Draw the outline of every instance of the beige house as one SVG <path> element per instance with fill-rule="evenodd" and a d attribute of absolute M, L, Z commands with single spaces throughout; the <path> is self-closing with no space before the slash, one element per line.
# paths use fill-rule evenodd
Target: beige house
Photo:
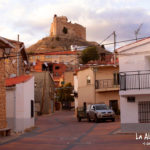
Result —
<path fill-rule="evenodd" d="M 82 107 L 84 102 L 87 104 L 104 103 L 111 107 L 117 114 L 119 110 L 120 101 L 119 92 L 119 76 L 118 71 L 119 73 L 119 67 L 115 65 L 95 65 L 97 66 L 87 68 L 82 70 L 79 70 L 74 76 L 75 81 L 75 92 L 79 93 L 77 98 L 75 98 L 75 108 L 80 107 Z M 76 85 L 77 86 L 79 87 L 76 88 Z"/>
<path fill-rule="evenodd" d="M 30 63 L 36 63 L 38 59 L 39 60 L 43 62 L 59 63 L 63 63 L 67 65 L 69 64 L 70 66 L 70 64 L 73 65 L 78 65 L 78 55 L 76 51 L 64 51 L 60 52 L 56 52 L 42 53 L 29 55 L 29 59 Z"/>

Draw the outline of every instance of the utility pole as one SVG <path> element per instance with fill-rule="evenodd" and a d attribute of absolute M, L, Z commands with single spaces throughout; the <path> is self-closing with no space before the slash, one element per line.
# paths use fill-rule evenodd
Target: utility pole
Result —
<path fill-rule="evenodd" d="M 116 54 L 115 49 L 116 51 L 116 35 L 115 31 L 113 32 L 114 38 L 114 66 L 116 63 Z"/>
<path fill-rule="evenodd" d="M 43 90 L 42 97 L 41 108 L 40 112 L 42 115 L 43 111 L 44 104 L 45 98 L 45 94 L 46 90 L 45 92 L 46 86 L 46 74 L 47 72 L 45 70 L 44 77 Z"/>
<path fill-rule="evenodd" d="M 19 76 L 19 56 L 20 48 L 18 52 L 17 50 L 17 76 Z M 17 37 L 18 43 L 19 41 L 19 33 Z"/>

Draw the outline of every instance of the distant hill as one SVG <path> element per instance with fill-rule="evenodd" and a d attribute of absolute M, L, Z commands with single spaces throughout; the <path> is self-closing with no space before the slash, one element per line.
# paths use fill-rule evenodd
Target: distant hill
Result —
<path fill-rule="evenodd" d="M 28 48 L 26 49 L 27 53 L 39 53 L 46 52 L 63 51 L 70 50 L 70 46 L 72 45 L 85 46 L 96 46 L 98 49 L 100 53 L 106 52 L 110 53 L 108 51 L 101 47 L 98 43 L 94 42 L 84 41 L 85 40 L 72 39 L 56 37 L 46 37 L 40 40 L 36 43 L 32 45 Z"/>

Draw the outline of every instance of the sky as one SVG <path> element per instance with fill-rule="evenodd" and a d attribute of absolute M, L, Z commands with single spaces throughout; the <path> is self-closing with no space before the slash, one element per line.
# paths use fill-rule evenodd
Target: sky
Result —
<path fill-rule="evenodd" d="M 49 36 L 50 28 L 51 22 L 52 24 L 54 14 L 57 14 L 57 16 L 67 16 L 68 20 L 74 23 L 78 23 L 86 27 L 87 37 L 86 35 L 88 41 L 95 41 L 100 43 L 108 36 L 114 31 L 116 32 L 116 41 L 119 41 L 129 39 L 135 39 L 135 30 L 142 24 L 141 28 L 139 32 L 138 37 L 145 37 L 150 36 L 150 1 L 146 0 L 0 0 L 0 36 L 15 40 L 17 40 L 17 35 L 20 34 L 20 41 L 24 42 L 26 47 L 28 47 L 44 37 Z M 104 44 L 113 42 L 113 36 L 103 43 Z M 111 50 L 113 46 L 110 45 L 105 47 Z M 117 47 L 121 46 L 127 43 L 117 44 Z"/>

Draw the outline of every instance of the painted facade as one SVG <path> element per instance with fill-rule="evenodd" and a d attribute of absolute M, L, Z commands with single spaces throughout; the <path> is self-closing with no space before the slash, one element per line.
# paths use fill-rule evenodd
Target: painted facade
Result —
<path fill-rule="evenodd" d="M 78 98 L 75 101 L 75 108 L 79 107 L 83 107 L 83 103 L 85 102 L 88 104 L 104 103 L 112 107 L 113 107 L 112 104 L 114 101 L 116 104 L 117 110 L 114 111 L 119 111 L 120 98 L 119 95 L 119 87 L 118 83 L 114 84 L 114 74 L 118 75 L 119 70 L 118 66 L 110 65 L 98 65 L 98 66 L 86 68 L 87 69 L 79 70 L 77 73 L 74 77 L 75 86 L 75 90 L 78 94 Z"/>
<path fill-rule="evenodd" d="M 150 78 L 150 38 L 146 38 L 146 39 L 135 42 L 120 48 L 117 51 L 119 56 L 120 76 L 120 88 L 121 120 L 121 127 L 123 132 L 149 132 L 150 130 L 148 126 L 150 125 L 150 117 L 149 119 L 150 113 L 149 114 L 150 110 L 149 104 L 150 106 L 150 99 L 149 101 L 150 94 L 149 90 L 150 84 L 149 80 Z"/>
<path fill-rule="evenodd" d="M 29 128 L 34 127 L 35 122 L 34 115 L 34 77 L 33 77 L 29 75 L 25 75 L 17 77 L 13 78 L 10 78 L 6 79 L 6 110 L 8 127 L 14 131 L 15 132 L 24 132 L 24 130 Z"/>

